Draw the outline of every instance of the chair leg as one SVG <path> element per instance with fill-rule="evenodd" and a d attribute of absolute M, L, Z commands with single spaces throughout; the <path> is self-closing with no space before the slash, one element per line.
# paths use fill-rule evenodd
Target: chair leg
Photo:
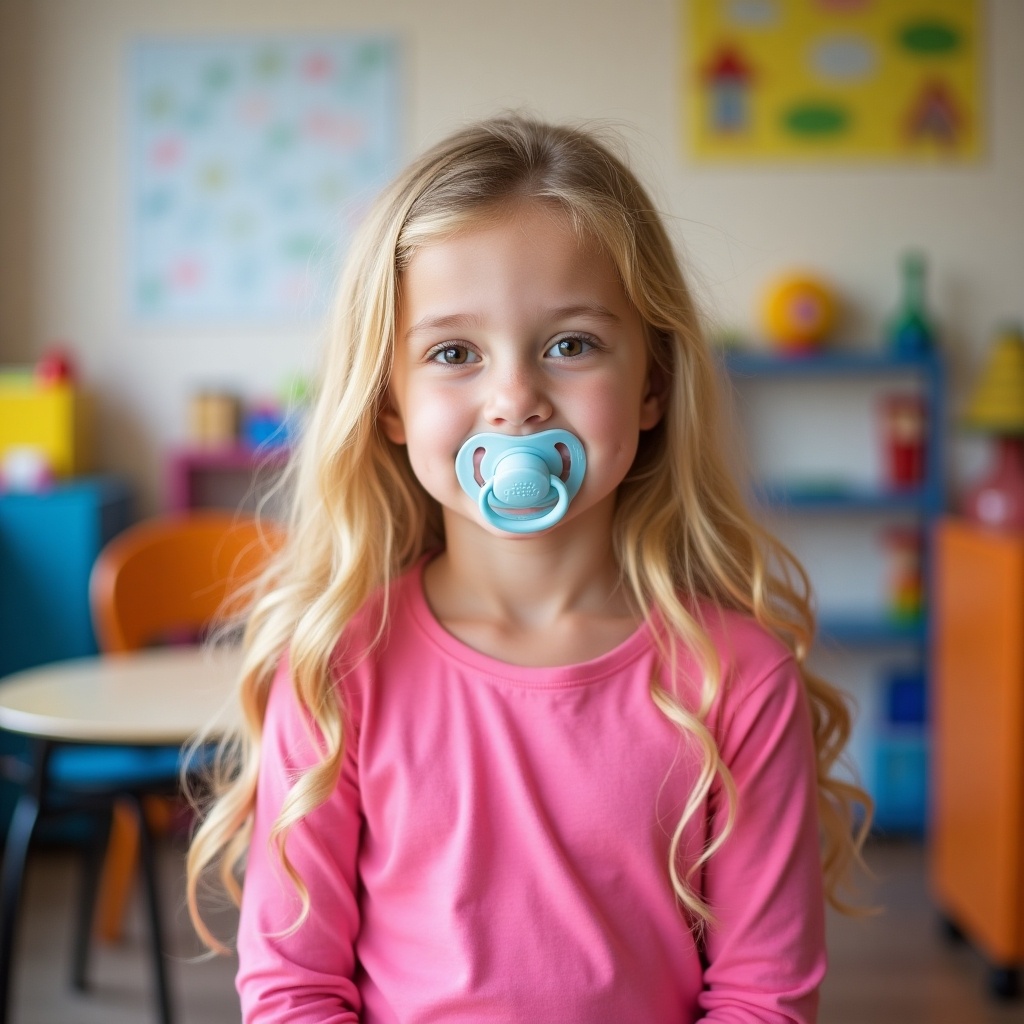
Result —
<path fill-rule="evenodd" d="M 72 964 L 72 986 L 79 991 L 85 991 L 88 986 L 87 980 L 88 962 L 97 904 L 97 898 L 105 849 L 112 832 L 112 810 L 97 814 L 98 833 L 94 841 L 88 844 L 83 857 L 83 873 L 78 914 L 75 931 Z"/>
<path fill-rule="evenodd" d="M 49 741 L 39 740 L 33 744 L 33 766 L 31 784 L 19 796 L 8 829 L 0 879 L 0 1024 L 6 1024 L 9 1014 L 14 945 L 27 857 L 33 834 L 41 812 L 47 770 L 52 747 Z"/>
<path fill-rule="evenodd" d="M 139 863 L 139 828 L 135 812 L 130 801 L 120 800 L 114 806 L 109 840 L 100 878 L 95 925 L 97 939 L 107 942 L 116 942 L 122 937 L 124 917 Z"/>
<path fill-rule="evenodd" d="M 5 1024 L 8 1018 L 11 987 L 11 975 L 16 927 L 19 913 L 27 854 L 39 815 L 40 808 L 38 796 L 31 792 L 25 792 L 20 797 L 16 805 L 7 834 L 0 885 L 0 899 L 2 903 L 2 914 L 0 918 L 0 1024 Z"/>
<path fill-rule="evenodd" d="M 117 942 L 122 938 L 125 915 L 139 864 L 139 851 L 140 837 L 136 816 L 130 801 L 122 799 L 115 804 L 110 840 L 102 869 L 95 922 L 96 937 L 104 942 Z M 148 797 L 143 799 L 147 822 L 155 833 L 162 834 L 167 831 L 173 818 L 175 803 L 171 797 Z"/>
<path fill-rule="evenodd" d="M 143 872 L 151 934 L 151 952 L 158 1005 L 158 1018 L 161 1024 L 172 1024 L 173 1018 L 169 988 L 166 974 L 165 953 L 166 949 L 161 914 L 155 850 L 154 844 L 141 801 L 133 800 L 139 831 L 141 864 Z"/>

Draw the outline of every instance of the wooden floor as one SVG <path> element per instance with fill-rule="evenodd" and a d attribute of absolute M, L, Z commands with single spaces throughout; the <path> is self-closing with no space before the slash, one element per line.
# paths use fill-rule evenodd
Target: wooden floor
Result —
<path fill-rule="evenodd" d="M 981 958 L 969 947 L 952 945 L 942 937 L 924 882 L 924 854 L 919 844 L 874 844 L 867 857 L 878 878 L 872 898 L 888 908 L 880 917 L 857 921 L 831 916 L 829 923 L 832 968 L 823 995 L 821 1024 L 1024 1024 L 1024 1002 L 996 1004 L 986 996 L 987 969 Z M 153 1021 L 150 981 L 141 920 L 134 913 L 125 943 L 99 948 L 93 966 L 94 990 L 85 996 L 74 993 L 66 982 L 70 957 L 70 918 L 77 886 L 76 860 L 66 851 L 41 850 L 31 859 L 17 959 L 12 1024 L 124 1024 Z M 172 975 L 179 1024 L 226 1024 L 239 1018 L 233 988 L 234 965 L 229 959 L 200 960 L 182 905 L 181 850 L 170 848 L 163 850 L 163 867 L 174 940 Z M 229 931 L 233 918 L 226 913 L 220 923 Z"/>

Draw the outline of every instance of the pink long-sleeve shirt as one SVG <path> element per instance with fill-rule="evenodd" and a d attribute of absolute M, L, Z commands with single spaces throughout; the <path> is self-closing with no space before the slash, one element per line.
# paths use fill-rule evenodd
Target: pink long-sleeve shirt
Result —
<path fill-rule="evenodd" d="M 605 655 L 582 664 L 552 668 L 513 667 L 467 647 L 439 626 L 424 598 L 419 568 L 392 587 L 389 632 L 385 641 L 337 679 L 349 711 L 348 736 L 342 779 L 326 801 L 290 830 L 286 848 L 311 893 L 310 917 L 289 935 L 300 903 L 268 843 L 268 832 L 298 771 L 316 761 L 315 732 L 294 698 L 286 660 L 276 675 L 266 715 L 254 829 L 245 880 L 238 943 L 238 985 L 245 1021 L 389 1024 L 573 1023 L 814 1022 L 825 957 L 813 742 L 804 689 L 788 651 L 753 622 L 734 614 L 708 616 L 726 682 L 707 723 L 739 790 L 735 825 L 726 842 L 694 880 L 717 918 L 700 942 L 673 896 L 668 873 L 669 841 L 695 782 L 698 759 L 692 744 L 652 703 L 649 683 L 662 669 L 647 625 Z M 680 857 L 684 870 L 724 821 L 724 798 L 717 785 L 687 827 Z M 682 659 L 676 692 L 695 705 L 696 664 Z M 370 621 L 356 621 L 349 630 L 347 663 L 370 634 Z"/>

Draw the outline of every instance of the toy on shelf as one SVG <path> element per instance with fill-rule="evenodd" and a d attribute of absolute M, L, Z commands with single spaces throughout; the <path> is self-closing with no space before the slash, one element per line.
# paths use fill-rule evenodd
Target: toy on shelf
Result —
<path fill-rule="evenodd" d="M 926 309 L 925 295 L 926 261 L 923 253 L 912 251 L 904 255 L 902 263 L 902 287 L 901 304 L 888 329 L 888 340 L 891 350 L 900 355 L 918 355 L 931 351 L 935 343 L 935 330 Z"/>
<path fill-rule="evenodd" d="M 783 278 L 771 286 L 765 294 L 763 311 L 766 334 L 774 346 L 782 353 L 796 355 L 813 353 L 822 346 L 835 324 L 837 312 L 837 304 L 833 291 L 819 278 L 806 274 L 793 274 Z"/>
<path fill-rule="evenodd" d="M 197 450 L 215 449 L 223 450 L 240 445 L 247 450 L 289 446 L 293 444 L 300 430 L 309 394 L 309 384 L 305 377 L 295 376 L 286 381 L 280 397 L 260 398 L 246 403 L 238 395 L 222 390 L 203 390 L 190 397 L 188 412 L 188 442 Z"/>
<path fill-rule="evenodd" d="M 972 486 L 965 496 L 963 511 L 968 518 L 983 525 L 1010 530 L 1024 530 L 1024 328 L 1018 324 L 1009 324 L 998 333 L 964 416 L 964 427 L 994 436 L 996 444 L 996 458 L 991 470 Z"/>
<path fill-rule="evenodd" d="M 36 494 L 44 492 L 52 488 L 57 480 L 51 464 L 41 449 L 30 446 L 13 446 L 6 449 L 0 464 L 0 491 L 23 494 Z"/>
<path fill-rule="evenodd" d="M 77 378 L 77 374 L 73 358 L 66 348 L 55 346 L 46 350 L 34 366 L 34 378 L 40 383 L 45 385 L 74 383 Z"/>
<path fill-rule="evenodd" d="M 77 385 L 73 361 L 64 349 L 53 348 L 46 351 L 34 366 L 0 370 L 0 484 L 6 490 L 33 491 L 47 488 L 55 479 L 81 474 L 90 467 L 90 419 L 88 402 Z"/>
<path fill-rule="evenodd" d="M 925 456 L 927 437 L 927 411 L 925 399 L 921 394 L 912 392 L 899 392 L 885 395 L 880 399 L 879 406 L 884 459 L 885 482 L 888 487 L 897 490 L 919 487 L 925 479 Z"/>
<path fill-rule="evenodd" d="M 883 540 L 889 557 L 888 576 L 887 615 L 893 622 L 910 625 L 921 620 L 924 611 L 923 554 L 924 539 L 922 530 L 916 526 L 891 526 L 884 531 Z"/>
<path fill-rule="evenodd" d="M 247 411 L 243 420 L 243 438 L 251 448 L 264 448 L 293 445 L 300 434 L 310 399 L 311 390 L 308 378 L 301 375 L 295 375 L 286 381 L 280 399 L 266 399 L 253 403 Z"/>
<path fill-rule="evenodd" d="M 243 420 L 242 436 L 246 444 L 252 448 L 262 448 L 284 446 L 289 443 L 288 416 L 279 403 L 269 400 L 254 402 L 246 411 Z"/>
<path fill-rule="evenodd" d="M 237 396 L 224 391 L 201 391 L 192 396 L 189 402 L 189 441 L 200 447 L 226 447 L 236 443 L 238 436 L 241 404 Z"/>

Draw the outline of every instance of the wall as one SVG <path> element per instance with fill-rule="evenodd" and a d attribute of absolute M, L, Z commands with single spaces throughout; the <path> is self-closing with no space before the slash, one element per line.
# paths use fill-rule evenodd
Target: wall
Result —
<path fill-rule="evenodd" d="M 483 4 L 476 0 L 380 0 L 375 5 L 347 0 L 220 0 L 35 0 L 0 1 L 0 362 L 30 358 L 52 339 L 69 339 L 78 351 L 83 375 L 102 398 L 98 454 L 103 465 L 138 479 L 145 509 L 156 506 L 163 446 L 183 437 L 187 395 L 198 384 L 223 381 L 251 393 L 273 390 L 288 372 L 312 365 L 317 324 L 299 324 L 289 330 L 177 330 L 141 328 L 126 317 L 123 290 L 126 226 L 124 57 L 131 40 L 141 34 L 391 30 L 401 36 L 406 64 L 405 150 L 414 152 L 465 119 L 513 105 L 556 118 L 599 118 L 624 123 L 639 169 L 648 179 L 719 323 L 753 328 L 758 288 L 775 271 L 796 265 L 816 267 L 840 285 L 853 307 L 844 332 L 870 345 L 896 300 L 898 255 L 910 244 L 924 246 L 932 260 L 931 299 L 962 382 L 1002 318 L 1024 318 L 1024 5 L 1017 0 L 989 2 L 989 154 L 981 164 L 960 168 L 886 167 L 734 170 L 688 166 L 679 143 L 677 5 L 669 0 L 523 0 L 518 4 Z"/>

